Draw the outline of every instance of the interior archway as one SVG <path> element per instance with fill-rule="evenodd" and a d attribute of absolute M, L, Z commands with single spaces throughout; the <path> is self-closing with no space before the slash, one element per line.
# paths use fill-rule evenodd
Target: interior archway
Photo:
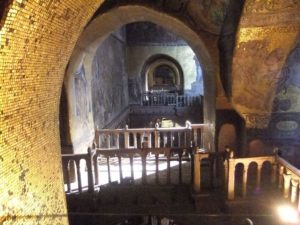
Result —
<path fill-rule="evenodd" d="M 65 84 L 70 91 L 72 88 L 72 80 L 73 76 L 76 72 L 79 62 L 84 61 L 86 74 L 91 74 L 92 66 L 92 58 L 93 60 L 97 48 L 107 36 L 107 34 L 126 24 L 141 21 L 146 21 L 154 23 L 166 28 L 184 39 L 188 43 L 195 53 L 203 69 L 204 91 L 204 123 L 208 124 L 204 132 L 204 145 L 206 148 L 214 151 L 214 146 L 213 142 L 214 136 L 215 106 L 215 75 L 214 77 L 212 62 L 209 53 L 201 39 L 196 33 L 181 21 L 167 14 L 162 14 L 154 9 L 143 6 L 133 5 L 135 6 L 122 6 L 113 9 L 95 18 L 84 31 L 78 41 L 71 58 L 65 81 Z M 81 136 L 76 131 L 80 126 L 78 122 L 75 118 L 71 123 L 71 133 L 73 141 L 78 142 L 77 140 L 83 141 Z M 89 139 L 91 143 L 94 136 L 90 131 L 91 125 L 89 131 L 84 133 L 90 136 L 83 139 Z M 69 99 L 75 99 L 71 92 L 68 94 Z M 92 118 L 88 124 L 93 124 Z M 68 107 L 73 108 L 72 102 Z M 90 83 L 91 78 L 87 77 Z M 168 26 L 172 23 L 172 27 Z M 110 26 L 106 25 L 109 22 Z"/>

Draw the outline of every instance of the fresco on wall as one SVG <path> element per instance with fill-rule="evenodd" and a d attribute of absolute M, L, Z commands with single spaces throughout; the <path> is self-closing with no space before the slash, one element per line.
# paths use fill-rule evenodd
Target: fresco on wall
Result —
<path fill-rule="evenodd" d="M 268 128 L 263 130 L 253 129 L 249 131 L 249 138 L 253 137 L 261 139 L 267 144 L 279 147 L 282 151 L 283 156 L 296 165 L 300 165 L 300 161 L 295 160 L 300 154 L 299 150 L 300 144 L 300 38 L 298 44 L 293 48 L 286 61 L 285 65 L 281 71 L 279 78 L 276 80 L 278 88 L 277 89 L 277 93 L 273 105 L 273 110 Z"/>
<path fill-rule="evenodd" d="M 161 11 L 171 14 L 176 17 L 179 17 L 185 21 L 198 30 L 204 30 L 208 32 L 213 33 L 219 34 L 221 30 L 222 26 L 230 0 L 154 0 L 148 1 L 143 1 L 148 5 Z M 106 1 L 102 6 L 98 13 L 103 13 L 109 9 L 117 6 L 124 5 L 129 3 L 134 4 L 142 4 L 140 0 L 121 0 L 117 1 Z"/>
<path fill-rule="evenodd" d="M 277 139 L 283 141 L 288 140 L 290 144 L 295 143 L 300 144 L 300 79 L 300 38 L 298 43 L 292 51 L 288 58 L 284 68 L 282 70 L 280 82 L 278 84 L 277 94 L 273 106 L 273 115 L 270 123 L 271 139 Z"/>
<path fill-rule="evenodd" d="M 99 47 L 93 60 L 92 77 L 92 91 L 93 107 L 95 128 L 96 127 L 102 128 L 107 124 L 125 108 L 127 107 L 128 103 L 127 78 L 125 66 L 125 52 L 124 43 L 117 38 L 112 35 L 110 35 Z"/>
<path fill-rule="evenodd" d="M 88 119 L 88 114 L 91 110 L 88 99 L 87 94 L 87 81 L 85 75 L 85 70 L 83 64 L 79 67 L 79 68 L 74 75 L 75 96 L 76 101 L 75 105 L 76 115 L 79 119 L 81 121 L 82 127 L 87 127 Z"/>
<path fill-rule="evenodd" d="M 267 40 L 253 40 L 246 42 L 241 42 L 238 47 L 239 51 L 237 51 L 233 68 L 239 71 L 239 72 L 235 74 L 235 79 L 234 88 L 236 89 L 235 98 L 235 103 L 253 110 L 267 111 L 272 105 L 272 100 L 273 90 L 269 88 L 277 84 L 280 80 L 281 68 L 284 61 L 284 52 L 282 48 L 276 48 L 269 52 L 268 48 L 269 44 Z M 261 82 L 257 83 L 257 74 L 260 74 L 259 78 Z M 250 85 L 255 84 L 257 85 Z"/>

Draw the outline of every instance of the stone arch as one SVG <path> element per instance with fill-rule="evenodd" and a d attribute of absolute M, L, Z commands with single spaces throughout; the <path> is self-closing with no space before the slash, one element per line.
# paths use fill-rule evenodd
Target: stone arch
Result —
<path fill-rule="evenodd" d="M 142 77 L 142 81 L 144 85 L 144 91 L 148 91 L 149 89 L 148 90 L 149 81 L 148 81 L 150 73 L 156 66 L 163 65 L 165 64 L 169 66 L 175 71 L 176 75 L 176 84 L 178 85 L 178 89 L 179 91 L 183 91 L 184 85 L 184 75 L 181 66 L 177 60 L 167 55 L 161 54 L 156 54 L 147 59 L 144 65 L 141 73 Z"/>
<path fill-rule="evenodd" d="M 203 69 L 204 91 L 204 122 L 209 125 L 205 129 L 203 137 L 204 137 L 204 145 L 206 148 L 214 151 L 214 146 L 215 102 L 216 89 L 215 78 L 212 61 L 209 53 L 199 35 L 184 23 L 178 19 L 167 14 L 145 6 L 138 5 L 128 6 L 120 6 L 98 16 L 92 20 L 83 32 L 78 41 L 70 60 L 65 80 L 66 87 L 72 90 L 72 82 L 70 82 L 78 64 L 83 61 L 85 65 L 85 70 L 87 74 L 91 74 L 92 66 L 92 60 L 95 54 L 97 47 L 107 36 L 107 34 L 126 24 L 141 21 L 146 21 L 154 23 L 166 28 L 175 34 L 183 38 L 194 51 Z M 78 121 L 74 120 L 70 124 L 72 130 L 78 130 Z M 86 142 L 91 142 L 94 136 L 90 133 L 89 141 Z M 75 97 L 71 94 L 67 95 L 71 99 Z M 90 119 L 89 124 L 93 124 L 92 118 Z M 70 104 L 70 108 L 74 108 L 74 106 Z M 76 138 L 82 140 L 81 136 Z M 172 23 L 172 27 L 168 26 Z M 91 80 L 91 78 L 86 79 Z"/>

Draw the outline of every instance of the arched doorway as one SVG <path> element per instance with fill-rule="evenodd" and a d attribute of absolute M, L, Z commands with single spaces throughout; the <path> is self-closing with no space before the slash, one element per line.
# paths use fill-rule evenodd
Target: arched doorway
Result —
<path fill-rule="evenodd" d="M 91 74 L 92 66 L 92 60 L 98 45 L 104 40 L 107 34 L 126 24 L 141 21 L 146 21 L 154 23 L 169 30 L 184 39 L 194 51 L 203 69 L 204 91 L 204 108 L 203 106 L 204 121 L 207 125 L 204 131 L 204 146 L 208 149 L 214 151 L 215 149 L 214 143 L 215 105 L 215 78 L 213 74 L 213 68 L 210 55 L 199 36 L 191 29 L 179 20 L 167 14 L 162 14 L 155 10 L 144 6 L 136 6 L 121 6 L 99 16 L 92 21 L 82 34 L 78 41 L 70 60 L 66 78 L 65 81 L 68 89 L 72 90 L 72 78 L 79 62 L 83 60 L 86 66 L 85 67 L 86 74 Z M 76 139 L 82 140 L 82 137 L 76 133 L 80 128 L 79 122 L 75 119 L 71 120 L 71 135 Z M 69 97 L 70 99 L 74 98 L 73 93 L 69 92 Z M 91 77 L 87 77 L 87 81 L 91 82 Z M 87 123 L 93 124 L 92 119 Z M 93 134 L 89 137 L 92 142 Z M 172 20 L 172 27 L 168 26 Z M 174 68 L 169 63 L 169 67 Z M 109 22 L 110 26 L 105 25 Z M 81 131 L 86 134 L 87 132 Z"/>
<path fill-rule="evenodd" d="M 143 75 L 145 86 L 145 92 L 150 91 L 175 92 L 182 93 L 184 85 L 182 68 L 176 60 L 166 55 L 157 55 L 150 57 L 145 64 L 144 68 Z"/>

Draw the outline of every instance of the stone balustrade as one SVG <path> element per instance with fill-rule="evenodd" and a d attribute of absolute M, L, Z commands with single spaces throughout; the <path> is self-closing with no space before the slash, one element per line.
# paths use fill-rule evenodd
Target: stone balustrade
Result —
<path fill-rule="evenodd" d="M 185 127 L 160 128 L 157 123 L 155 128 L 128 128 L 128 126 L 123 129 L 100 129 L 96 130 L 95 135 L 94 143 L 96 149 L 116 149 L 123 148 L 127 149 L 146 148 L 163 148 L 168 147 L 172 148 L 174 147 L 183 148 L 190 147 L 193 145 L 203 147 L 203 140 L 202 135 L 205 124 L 192 124 L 187 121 Z"/>

